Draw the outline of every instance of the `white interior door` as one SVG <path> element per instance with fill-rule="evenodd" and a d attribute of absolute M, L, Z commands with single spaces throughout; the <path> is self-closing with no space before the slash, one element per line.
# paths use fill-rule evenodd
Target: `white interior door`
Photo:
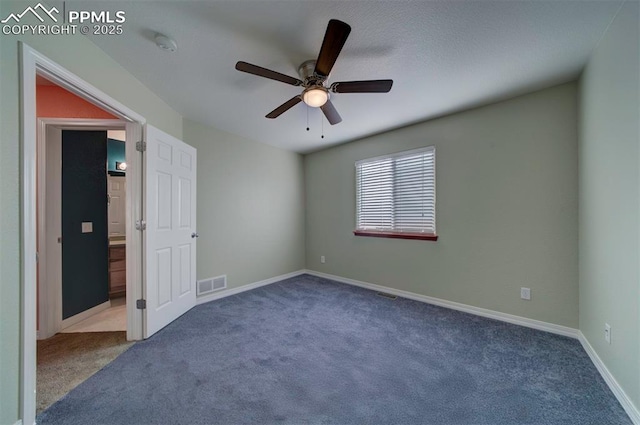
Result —
<path fill-rule="evenodd" d="M 126 236 L 126 180 L 125 176 L 107 176 L 108 198 L 108 230 L 109 236 Z"/>
<path fill-rule="evenodd" d="M 144 259 L 146 312 L 144 335 L 146 339 L 196 305 L 196 149 L 169 135 L 147 124 L 146 129 L 147 148 L 144 156 L 144 169 L 146 187 L 144 198 L 144 208 L 146 220 L 146 230 L 144 234 Z"/>

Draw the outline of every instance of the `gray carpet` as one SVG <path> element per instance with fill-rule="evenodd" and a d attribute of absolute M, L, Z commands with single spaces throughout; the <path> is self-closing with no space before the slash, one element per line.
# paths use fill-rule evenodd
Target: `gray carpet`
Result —
<path fill-rule="evenodd" d="M 135 345 L 37 417 L 39 424 L 442 424 L 564 424 L 599 425 L 631 423 L 577 340 L 525 328 L 400 298 L 391 300 L 377 296 L 374 292 L 305 275 L 196 307 L 147 341 Z"/>

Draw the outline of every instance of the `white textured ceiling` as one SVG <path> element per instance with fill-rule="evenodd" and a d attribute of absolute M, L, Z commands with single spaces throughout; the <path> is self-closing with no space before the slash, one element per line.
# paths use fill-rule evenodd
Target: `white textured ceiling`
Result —
<path fill-rule="evenodd" d="M 90 36 L 95 43 L 185 117 L 256 141 L 299 152 L 308 152 L 368 135 L 574 79 L 579 73 L 618 9 L 622 1 L 314 1 L 182 1 L 77 2 L 67 1 L 66 9 L 123 10 L 127 13 L 123 36 Z M 274 120 L 265 119 L 265 114 L 300 92 L 300 88 L 236 71 L 233 65 L 241 60 L 297 77 L 297 66 L 305 60 L 317 58 L 328 20 L 335 17 L 351 25 L 352 31 L 328 82 L 393 78 L 394 86 L 389 94 L 334 94 L 331 99 L 344 121 L 332 127 L 324 120 L 324 139 L 320 138 L 322 115 L 319 109 L 308 109 L 311 131 L 307 131 L 307 107 L 301 103 Z M 163 33 L 177 40 L 180 49 L 174 54 L 159 50 L 152 41 L 155 32 Z"/>

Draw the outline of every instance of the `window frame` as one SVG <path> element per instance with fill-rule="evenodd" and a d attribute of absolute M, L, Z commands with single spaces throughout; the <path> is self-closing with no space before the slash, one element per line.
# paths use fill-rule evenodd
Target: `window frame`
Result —
<path fill-rule="evenodd" d="M 355 228 L 353 232 L 354 236 L 374 237 L 398 239 L 421 240 L 437 241 L 438 237 L 436 229 L 436 198 L 435 194 L 436 188 L 436 145 L 432 145 L 423 147 L 364 159 L 356 161 L 354 165 L 355 176 Z M 434 193 L 433 210 L 434 218 L 433 222 L 434 226 L 434 232 L 413 232 L 394 230 L 384 230 L 362 229 L 358 228 L 359 219 L 358 208 L 359 191 L 358 180 L 358 167 L 360 164 L 400 157 L 405 157 L 428 151 L 433 151 L 433 175 Z M 395 173 L 392 180 L 395 184 Z"/>

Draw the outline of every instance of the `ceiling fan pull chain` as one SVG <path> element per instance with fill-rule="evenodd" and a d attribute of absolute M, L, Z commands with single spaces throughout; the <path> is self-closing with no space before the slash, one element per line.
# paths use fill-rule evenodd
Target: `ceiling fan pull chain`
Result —
<path fill-rule="evenodd" d="M 323 122 L 324 124 L 324 119 L 323 115 L 320 115 L 321 119 L 321 138 L 324 139 L 324 129 Z"/>
<path fill-rule="evenodd" d="M 308 131 L 310 130 L 309 125 L 309 107 L 307 104 L 306 108 L 307 120 L 307 125 L 306 130 Z"/>

